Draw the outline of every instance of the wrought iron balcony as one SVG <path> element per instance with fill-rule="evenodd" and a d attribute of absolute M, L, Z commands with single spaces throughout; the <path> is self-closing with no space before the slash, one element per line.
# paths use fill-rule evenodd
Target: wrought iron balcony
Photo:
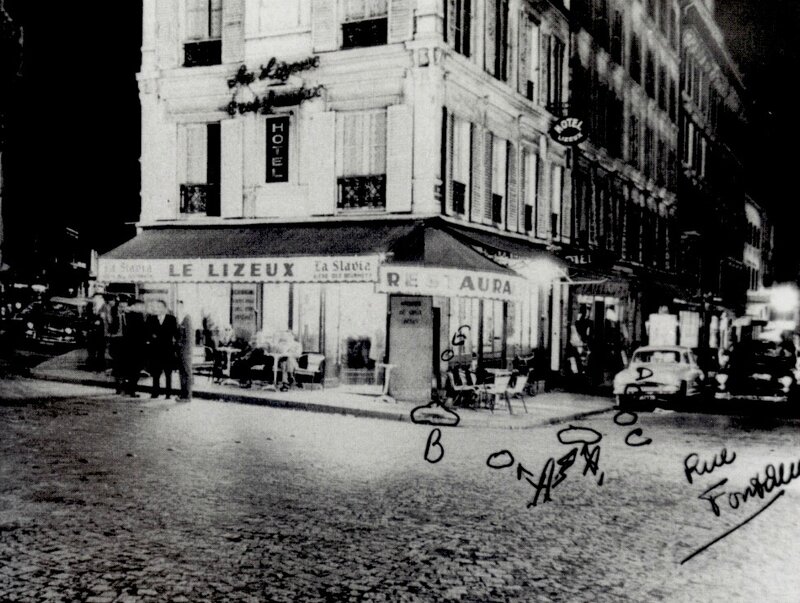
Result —
<path fill-rule="evenodd" d="M 222 43 L 221 39 L 212 39 L 193 42 L 184 43 L 184 67 L 206 66 L 221 64 L 221 49 Z"/>
<path fill-rule="evenodd" d="M 181 184 L 180 189 L 180 212 L 182 216 L 197 215 L 220 216 L 220 192 L 218 184 Z"/>
<path fill-rule="evenodd" d="M 342 210 L 365 209 L 385 209 L 386 205 L 385 184 L 385 174 L 365 176 L 344 177 L 338 178 L 338 209 Z"/>

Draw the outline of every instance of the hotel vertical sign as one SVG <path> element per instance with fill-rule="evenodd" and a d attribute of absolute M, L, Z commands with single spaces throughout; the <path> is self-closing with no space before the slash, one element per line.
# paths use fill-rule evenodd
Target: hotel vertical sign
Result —
<path fill-rule="evenodd" d="M 279 116 L 267 119 L 266 164 L 266 183 L 288 182 L 289 160 L 289 116 Z"/>

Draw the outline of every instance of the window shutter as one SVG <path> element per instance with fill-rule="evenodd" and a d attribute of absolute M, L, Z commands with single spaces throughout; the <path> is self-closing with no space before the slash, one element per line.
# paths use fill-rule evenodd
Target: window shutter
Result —
<path fill-rule="evenodd" d="M 413 11 L 412 0 L 390 0 L 388 20 L 388 42 L 391 43 L 399 42 L 412 39 L 413 33 Z"/>
<path fill-rule="evenodd" d="M 336 116 L 335 111 L 311 114 L 308 139 L 309 145 L 311 174 L 309 180 L 309 215 L 329 215 L 334 213 L 336 203 L 335 199 L 336 183 L 336 164 L 335 160 L 337 149 L 335 149 L 336 131 Z"/>
<path fill-rule="evenodd" d="M 446 0 L 446 17 L 445 15 L 446 22 L 445 29 L 446 41 L 451 47 L 455 48 L 456 44 L 456 0 Z"/>
<path fill-rule="evenodd" d="M 528 63 L 529 53 L 529 22 L 527 14 L 524 11 L 520 13 L 518 39 L 518 92 L 526 97 L 527 93 L 527 88 L 530 69 Z"/>
<path fill-rule="evenodd" d="M 573 218 L 572 211 L 572 194 L 565 185 L 565 171 L 562 167 L 560 176 L 562 193 L 561 196 L 562 201 L 561 214 L 561 221 L 560 234 L 566 242 L 571 242 Z"/>
<path fill-rule="evenodd" d="M 484 206 L 486 193 L 485 188 L 485 174 L 486 170 L 484 149 L 486 137 L 485 129 L 477 124 L 472 124 L 471 131 L 471 176 L 470 180 L 471 188 L 471 197 L 470 220 L 474 222 L 482 222 L 484 214 Z M 490 203 L 487 204 L 491 207 Z"/>
<path fill-rule="evenodd" d="M 156 17 L 157 28 L 156 41 L 156 53 L 158 66 L 163 69 L 176 67 L 178 63 L 177 59 L 178 55 L 178 45 L 177 34 L 178 14 L 177 9 L 178 3 L 173 0 L 157 0 L 156 8 L 157 12 Z"/>
<path fill-rule="evenodd" d="M 497 4 L 498 0 L 486 0 L 485 5 L 485 39 L 484 50 L 485 62 L 484 67 L 486 71 L 493 75 L 497 75 L 495 70 L 496 65 L 497 49 L 496 45 L 497 35 Z"/>
<path fill-rule="evenodd" d="M 243 121 L 239 119 L 230 119 L 221 122 L 220 126 L 221 134 L 221 184 L 220 188 L 221 200 L 221 216 L 226 217 L 243 217 Z"/>
<path fill-rule="evenodd" d="M 484 141 L 484 191 L 483 220 L 490 223 L 492 222 L 492 212 L 493 206 L 492 201 L 493 185 L 493 134 L 488 130 L 484 130 L 485 136 Z"/>
<path fill-rule="evenodd" d="M 543 106 L 547 106 L 549 99 L 549 90 L 551 78 L 550 72 L 548 68 L 550 64 L 550 52 L 551 36 L 548 34 L 542 34 L 540 37 L 541 43 L 539 56 L 540 58 L 540 68 L 539 72 L 540 92 L 539 96 L 540 102 Z"/>
<path fill-rule="evenodd" d="M 222 19 L 223 23 L 222 32 L 222 63 L 241 62 L 244 60 L 244 0 L 225 0 L 223 3 L 223 12 Z"/>
<path fill-rule="evenodd" d="M 312 0 L 312 42 L 314 52 L 330 51 L 338 49 L 338 21 L 336 7 L 336 0 Z"/>
<path fill-rule="evenodd" d="M 386 167 L 386 208 L 388 212 L 402 212 L 411 211 L 412 160 L 413 130 L 412 114 L 409 105 L 394 105 L 387 108 Z"/>
<path fill-rule="evenodd" d="M 507 187 L 506 198 L 507 208 L 506 229 L 516 233 L 519 229 L 519 213 L 518 174 L 518 163 L 517 148 L 510 140 L 507 144 L 507 175 L 506 179 Z"/>
<path fill-rule="evenodd" d="M 453 194 L 454 136 L 454 115 L 445 108 L 443 112 L 444 128 L 444 132 L 442 148 L 443 158 L 443 180 L 445 189 L 444 193 L 446 201 L 445 206 L 445 213 L 449 215 L 454 213 Z"/>
<path fill-rule="evenodd" d="M 546 194 L 546 189 L 542 188 L 536 196 L 537 212 L 537 222 L 536 229 L 537 237 L 542 238 L 547 238 L 550 231 L 550 195 Z M 545 173 L 545 162 L 537 162 L 537 182 L 541 182 Z"/>

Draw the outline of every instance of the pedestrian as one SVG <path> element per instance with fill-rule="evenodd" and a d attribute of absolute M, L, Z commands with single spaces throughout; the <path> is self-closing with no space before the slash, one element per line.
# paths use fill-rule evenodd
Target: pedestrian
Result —
<path fill-rule="evenodd" d="M 288 390 L 290 386 L 295 380 L 295 371 L 297 367 L 297 359 L 302 353 L 302 346 L 291 331 L 287 331 L 282 333 L 276 346 L 276 350 L 279 355 L 284 357 L 279 366 L 282 370 L 282 379 L 281 390 Z"/>
<path fill-rule="evenodd" d="M 108 337 L 110 324 L 110 310 L 102 294 L 97 293 L 92 296 L 92 304 L 90 308 L 90 315 L 89 332 L 87 340 L 88 364 L 90 369 L 97 372 L 105 370 L 106 356 L 106 338 Z"/>
<path fill-rule="evenodd" d="M 117 394 L 122 394 L 124 390 L 124 385 L 126 374 L 126 365 L 124 339 L 124 329 L 128 304 L 128 300 L 124 297 L 120 297 L 116 301 L 111 310 L 111 318 L 109 332 L 109 350 L 112 360 L 112 374 L 115 380 Z"/>
<path fill-rule="evenodd" d="M 124 393 L 130 397 L 138 397 L 136 390 L 141 371 L 144 366 L 147 352 L 147 333 L 145 325 L 145 306 L 142 300 L 137 299 L 132 302 L 123 315 L 122 361 L 124 366 Z"/>
<path fill-rule="evenodd" d="M 180 391 L 179 400 L 187 402 L 191 401 L 192 395 L 193 375 L 192 358 L 194 343 L 194 333 L 191 318 L 186 311 L 183 301 L 178 301 L 178 315 L 180 322 L 178 326 L 177 349 L 177 357 L 180 385 Z"/>
<path fill-rule="evenodd" d="M 175 348 L 178 332 L 175 316 L 169 313 L 166 304 L 163 300 L 158 300 L 153 305 L 154 314 L 147 318 L 147 326 L 150 366 L 150 372 L 153 382 L 152 398 L 156 398 L 161 394 L 160 383 L 160 375 L 164 373 L 165 383 L 165 396 L 168 400 L 171 394 L 172 374 L 175 363 Z"/>

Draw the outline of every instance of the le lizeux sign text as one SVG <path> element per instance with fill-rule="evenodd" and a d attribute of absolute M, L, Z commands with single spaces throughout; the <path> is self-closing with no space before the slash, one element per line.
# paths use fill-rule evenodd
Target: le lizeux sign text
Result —
<path fill-rule="evenodd" d="M 377 282 L 379 257 L 375 256 L 310 257 L 217 259 L 108 259 L 100 258 L 98 279 L 103 282 L 129 282 L 138 283 L 159 282 L 164 283 L 197 282 L 272 282 L 276 283 L 307 282 L 315 283 L 332 282 Z"/>
<path fill-rule="evenodd" d="M 551 135 L 553 139 L 562 144 L 567 145 L 576 145 L 586 140 L 587 134 L 583 120 L 575 117 L 565 117 L 556 121 L 551 130 Z"/>

